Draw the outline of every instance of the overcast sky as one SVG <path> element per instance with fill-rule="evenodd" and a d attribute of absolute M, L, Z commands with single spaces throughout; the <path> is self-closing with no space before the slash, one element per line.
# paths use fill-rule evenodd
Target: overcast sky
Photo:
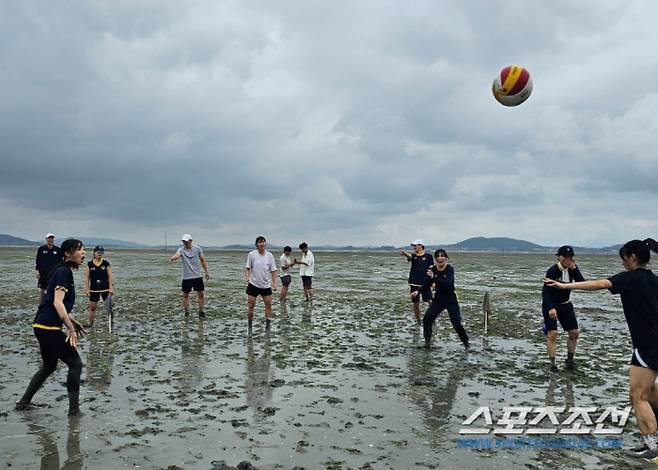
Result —
<path fill-rule="evenodd" d="M 100 1 L 38 2 L 23 0 L 0 5 L 0 232 L 37 240 L 45 233 L 116 238 L 161 244 L 166 230 L 170 243 L 187 231 L 202 245 L 250 243 L 261 233 L 276 244 L 405 244 L 419 236 L 429 243 L 453 243 L 472 236 L 509 236 L 547 245 L 571 244 L 601 246 L 658 234 L 658 2 L 652 1 L 338 1 Z M 517 108 L 504 108 L 491 96 L 491 82 L 502 66 L 522 64 L 533 74 L 534 94 Z"/>

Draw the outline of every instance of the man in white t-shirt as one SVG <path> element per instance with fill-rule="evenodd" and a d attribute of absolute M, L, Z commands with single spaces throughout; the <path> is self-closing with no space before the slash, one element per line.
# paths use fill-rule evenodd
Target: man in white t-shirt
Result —
<path fill-rule="evenodd" d="M 300 264 L 300 274 L 304 290 L 305 300 L 308 301 L 313 301 L 312 277 L 314 273 L 314 258 L 313 253 L 309 250 L 306 241 L 298 245 L 303 254 L 301 261 L 295 260 L 297 264 Z"/>
<path fill-rule="evenodd" d="M 282 254 L 280 258 L 280 266 L 281 270 L 280 275 L 280 279 L 282 284 L 282 288 L 280 294 L 280 302 L 285 303 L 287 299 L 287 295 L 289 287 L 292 277 L 291 278 L 292 268 L 295 263 L 291 260 L 290 255 L 293 249 L 289 246 L 285 246 Z"/>
<path fill-rule="evenodd" d="M 194 244 L 191 235 L 185 233 L 181 238 L 183 244 L 169 260 L 172 262 L 182 259 L 182 284 L 181 289 L 183 293 L 183 298 L 182 302 L 184 314 L 188 316 L 189 296 L 192 289 L 197 292 L 198 305 L 199 309 L 198 313 L 201 318 L 205 317 L 204 309 L 205 295 L 205 288 L 201 271 L 202 267 L 204 271 L 206 281 L 210 279 L 208 267 L 202 248 L 198 245 Z"/>
<path fill-rule="evenodd" d="M 248 254 L 245 269 L 245 281 L 247 282 L 248 306 L 247 316 L 249 329 L 251 329 L 252 325 L 256 300 L 258 296 L 261 296 L 265 305 L 266 327 L 269 331 L 272 313 L 272 291 L 276 289 L 276 279 L 277 269 L 273 255 L 266 248 L 266 239 L 262 236 L 258 236 L 255 243 L 257 249 L 252 251 Z"/>

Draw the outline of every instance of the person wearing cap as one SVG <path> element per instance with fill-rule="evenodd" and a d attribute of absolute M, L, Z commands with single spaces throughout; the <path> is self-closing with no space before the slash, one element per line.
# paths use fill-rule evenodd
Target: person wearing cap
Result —
<path fill-rule="evenodd" d="M 85 293 L 89 296 L 89 302 L 88 323 L 89 327 L 93 326 L 96 314 L 97 304 L 101 297 L 106 301 L 109 295 L 113 295 L 113 277 L 111 265 L 107 260 L 103 258 L 104 251 L 104 247 L 100 246 L 95 246 L 93 252 L 93 259 L 87 263 L 87 267 L 84 274 Z"/>
<path fill-rule="evenodd" d="M 421 312 L 419 304 L 421 300 L 431 305 L 432 297 L 431 287 L 420 292 L 420 296 L 412 294 L 419 291 L 426 278 L 426 273 L 435 264 L 431 254 L 425 253 L 424 242 L 420 239 L 416 239 L 410 244 L 414 249 L 414 253 L 409 253 L 403 250 L 399 253 L 403 256 L 411 263 L 408 281 L 412 303 L 412 311 L 416 320 L 417 324 L 421 324 Z"/>
<path fill-rule="evenodd" d="M 61 260 L 61 255 L 60 248 L 54 244 L 55 236 L 53 233 L 46 233 L 45 238 L 46 244 L 39 247 L 37 251 L 35 265 L 35 275 L 37 279 L 37 285 L 40 291 L 40 302 L 47 289 L 49 275 L 52 270 Z"/>
<path fill-rule="evenodd" d="M 553 289 L 544 284 L 542 291 L 542 310 L 548 355 L 550 362 L 550 370 L 555 373 L 558 369 L 555 363 L 557 335 L 557 326 L 558 320 L 564 331 L 568 332 L 567 347 L 567 357 L 565 364 L 567 370 L 576 370 L 574 359 L 579 332 L 578 324 L 573 305 L 570 300 L 570 290 L 563 290 Z M 584 278 L 574 260 L 574 251 L 571 246 L 565 245 L 560 247 L 556 253 L 557 262 L 547 270 L 545 278 L 564 283 L 583 282 Z"/>
<path fill-rule="evenodd" d="M 201 271 L 202 266 L 204 270 L 206 280 L 210 279 L 210 276 L 207 263 L 201 247 L 193 243 L 192 237 L 188 234 L 184 234 L 181 238 L 183 244 L 170 259 L 171 263 L 182 258 L 183 262 L 182 268 L 182 285 L 181 289 L 183 293 L 182 305 L 186 317 L 189 313 L 189 294 L 193 288 L 197 293 L 199 312 L 199 317 L 205 317 L 204 308 L 205 297 L 204 292 L 205 288 Z"/>

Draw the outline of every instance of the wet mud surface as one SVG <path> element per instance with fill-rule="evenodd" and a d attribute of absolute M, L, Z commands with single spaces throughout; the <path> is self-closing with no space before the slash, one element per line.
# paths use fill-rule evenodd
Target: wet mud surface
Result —
<path fill-rule="evenodd" d="M 619 449 L 467 449 L 456 446 L 462 424 L 480 406 L 489 406 L 496 420 L 505 406 L 626 406 L 630 340 L 618 299 L 605 292 L 572 294 L 582 332 L 577 355 L 579 371 L 569 373 L 561 367 L 566 353 L 566 334 L 560 331 L 558 349 L 559 374 L 549 374 L 541 327 L 541 279 L 554 257 L 545 255 L 497 254 L 453 254 L 464 324 L 471 337 L 472 350 L 465 353 L 444 312 L 437 320 L 432 350 L 422 349 L 422 330 L 413 322 L 406 286 L 408 263 L 395 253 L 316 253 L 315 302 L 304 303 L 299 277 L 294 277 L 287 308 L 275 301 L 272 331 L 266 332 L 262 302 L 257 303 L 253 333 L 247 334 L 246 299 L 241 271 L 246 253 L 206 252 L 212 276 L 207 289 L 206 319 L 198 318 L 193 292 L 189 317 L 181 315 L 179 265 L 170 265 L 163 251 L 106 251 L 115 275 L 115 320 L 111 328 L 102 307 L 93 329 L 78 347 L 84 363 L 81 402 L 84 416 L 68 419 L 63 363 L 33 400 L 46 406 L 27 412 L 14 412 L 13 406 L 41 362 L 31 325 L 37 302 L 32 249 L 0 249 L 0 319 L 4 325 L 0 347 L 0 465 L 9 468 L 85 469 L 104 468 L 208 469 L 237 467 L 242 461 L 260 469 L 551 468 L 640 468 L 640 464 L 627 460 Z M 622 270 L 615 256 L 580 256 L 577 260 L 586 278 L 602 277 Z M 490 292 L 494 309 L 486 338 L 483 334 L 481 303 L 486 291 Z M 632 412 L 622 436 L 626 448 L 637 444 L 635 421 Z M 86 320 L 87 298 L 78 294 L 74 314 Z M 82 272 L 75 273 L 78 292 L 82 292 Z"/>

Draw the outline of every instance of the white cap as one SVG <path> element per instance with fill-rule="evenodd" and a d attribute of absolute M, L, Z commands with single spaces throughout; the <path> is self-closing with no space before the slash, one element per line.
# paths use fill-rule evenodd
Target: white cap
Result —
<path fill-rule="evenodd" d="M 183 234 L 181 238 L 182 241 L 192 241 L 192 239 L 191 235 L 186 233 L 187 234 Z"/>
<path fill-rule="evenodd" d="M 55 238 L 55 235 L 52 233 L 47 233 L 45 236 L 46 239 L 51 237 Z"/>
<path fill-rule="evenodd" d="M 424 243 L 423 240 L 419 239 L 415 239 L 411 244 L 411 246 L 419 245 L 423 245 L 424 247 Z"/>

